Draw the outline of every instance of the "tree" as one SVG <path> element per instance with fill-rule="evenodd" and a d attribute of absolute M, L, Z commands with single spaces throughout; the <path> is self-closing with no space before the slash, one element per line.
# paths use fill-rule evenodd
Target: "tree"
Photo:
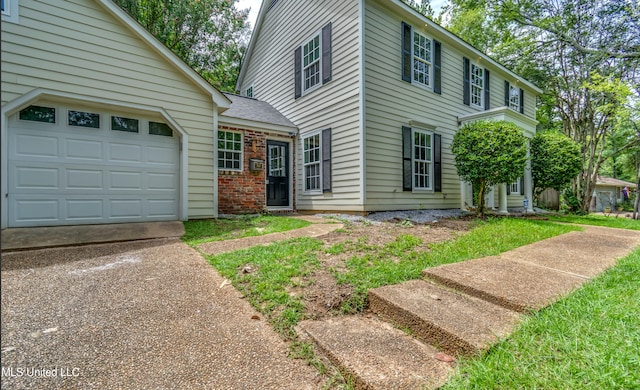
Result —
<path fill-rule="evenodd" d="M 547 188 L 551 188 L 561 192 L 570 185 L 572 180 L 582 171 L 582 163 L 580 145 L 558 132 L 548 131 L 538 133 L 533 137 L 530 144 L 531 156 L 531 164 L 534 194 L 536 198 Z"/>
<path fill-rule="evenodd" d="M 419 4 L 416 0 L 403 0 L 404 2 L 422 14 L 426 16 L 430 19 L 434 19 L 434 11 L 432 7 L 431 8 L 430 0 L 420 0 Z"/>
<path fill-rule="evenodd" d="M 236 0 L 114 0 L 144 27 L 214 86 L 224 91 L 234 92 L 242 57 L 247 47 L 250 27 L 247 21 L 248 11 L 235 9 Z"/>
<path fill-rule="evenodd" d="M 480 217 L 484 216 L 484 199 L 487 188 L 500 183 L 510 183 L 521 177 L 524 170 L 527 158 L 527 143 L 522 129 L 512 123 L 504 121 L 477 121 L 465 124 L 454 136 L 451 150 L 455 156 L 455 163 L 458 174 L 461 178 L 472 183 L 478 194 L 478 206 L 477 213 Z"/>

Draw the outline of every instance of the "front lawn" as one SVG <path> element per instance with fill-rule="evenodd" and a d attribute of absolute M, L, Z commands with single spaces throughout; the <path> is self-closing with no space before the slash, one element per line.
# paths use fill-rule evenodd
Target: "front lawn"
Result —
<path fill-rule="evenodd" d="M 616 217 L 615 215 L 606 216 L 596 215 L 550 215 L 548 220 L 560 222 L 590 225 L 636 230 L 640 230 L 640 220 L 634 220 L 620 216 Z"/>

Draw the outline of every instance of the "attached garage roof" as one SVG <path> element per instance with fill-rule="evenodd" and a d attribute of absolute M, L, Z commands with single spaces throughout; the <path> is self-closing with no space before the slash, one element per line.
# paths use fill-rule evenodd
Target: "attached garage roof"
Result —
<path fill-rule="evenodd" d="M 245 122 L 245 124 L 250 124 L 247 122 L 253 122 L 256 127 L 265 128 L 269 128 L 274 127 L 282 130 L 284 127 L 290 131 L 297 131 L 297 126 L 272 106 L 268 103 L 252 98 L 245 97 L 233 94 L 223 93 L 231 102 L 231 106 L 220 116 L 220 122 L 231 122 L 235 124 L 239 121 Z"/>

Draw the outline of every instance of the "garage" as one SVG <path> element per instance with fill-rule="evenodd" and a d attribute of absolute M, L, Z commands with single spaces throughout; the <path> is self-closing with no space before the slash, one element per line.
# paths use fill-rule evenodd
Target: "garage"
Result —
<path fill-rule="evenodd" d="M 8 159 L 7 163 L 8 185 L 8 226 L 13 227 L 46 226 L 180 220 L 180 135 L 158 116 L 88 107 L 39 102 L 20 110 L 8 118 Z"/>

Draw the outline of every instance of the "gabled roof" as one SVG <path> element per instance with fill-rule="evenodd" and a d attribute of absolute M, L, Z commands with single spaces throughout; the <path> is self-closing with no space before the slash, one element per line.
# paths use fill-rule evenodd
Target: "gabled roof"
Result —
<path fill-rule="evenodd" d="M 529 88 L 539 94 L 543 92 L 540 88 L 511 71 L 501 64 L 491 58 L 486 54 L 477 49 L 450 31 L 431 20 L 414 9 L 401 0 L 385 0 L 386 4 L 393 9 L 398 11 L 398 13 L 407 15 L 415 19 L 419 19 L 426 27 L 437 31 L 439 35 L 444 35 L 457 46 L 474 54 L 476 57 L 481 58 L 491 64 L 495 67 L 500 69 L 513 78 L 517 80 L 523 85 Z M 269 7 L 270 0 L 263 0 L 261 6 L 251 38 L 251 39 L 242 64 L 235 89 L 239 90 L 245 74 L 248 60 L 251 56 L 262 26 L 263 21 Z M 365 2 L 366 6 L 366 0 L 360 0 Z"/>
<path fill-rule="evenodd" d="M 284 132 L 297 132 L 297 127 L 288 119 L 276 109 L 268 103 L 252 98 L 244 97 L 239 95 L 223 93 L 231 102 L 231 107 L 222 114 L 219 120 L 225 123 L 232 123 L 241 126 L 257 127 L 263 129 Z"/>
<path fill-rule="evenodd" d="M 217 105 L 219 113 L 230 107 L 230 101 L 224 94 L 214 87 L 197 72 L 187 64 L 154 36 L 125 11 L 111 0 L 96 0 L 96 2 L 109 12 L 113 16 L 120 21 L 134 33 L 179 70 L 188 78 L 206 92 L 211 94 L 213 102 Z"/>
<path fill-rule="evenodd" d="M 608 177 L 598 176 L 597 178 L 596 185 L 600 186 L 623 187 L 636 188 L 636 184 L 629 182 L 613 178 Z"/>

